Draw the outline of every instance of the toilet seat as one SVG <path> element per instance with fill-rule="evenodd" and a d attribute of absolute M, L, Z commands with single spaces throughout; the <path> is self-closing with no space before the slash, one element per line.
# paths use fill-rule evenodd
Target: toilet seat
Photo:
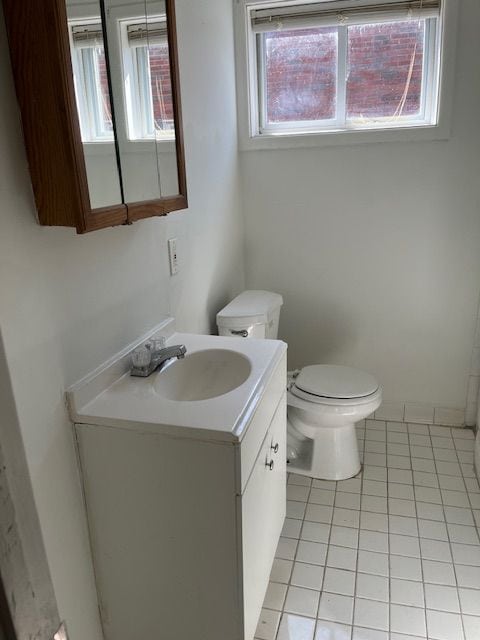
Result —
<path fill-rule="evenodd" d="M 303 368 L 295 379 L 290 391 L 293 395 L 314 402 L 345 405 L 362 403 L 362 399 L 370 399 L 379 389 L 379 385 L 375 378 L 369 374 L 353 368 L 335 365 L 312 365 Z"/>

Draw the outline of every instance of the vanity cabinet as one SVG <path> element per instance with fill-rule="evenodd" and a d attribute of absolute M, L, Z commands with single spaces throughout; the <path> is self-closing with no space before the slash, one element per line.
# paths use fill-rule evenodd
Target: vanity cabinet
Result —
<path fill-rule="evenodd" d="M 260 397 L 252 400 L 248 424 L 238 439 L 205 436 L 192 430 L 147 430 L 138 424 L 127 428 L 114 424 L 76 424 L 75 428 L 88 518 L 100 608 L 105 640 L 131 640 L 136 637 L 177 640 L 253 640 L 285 514 L 286 502 L 286 359 L 284 354 L 276 365 Z"/>

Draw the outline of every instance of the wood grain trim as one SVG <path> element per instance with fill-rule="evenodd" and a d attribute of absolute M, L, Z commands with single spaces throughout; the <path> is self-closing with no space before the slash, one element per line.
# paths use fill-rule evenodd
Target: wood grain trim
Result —
<path fill-rule="evenodd" d="M 176 146 L 179 195 L 185 197 L 186 205 L 184 208 L 188 207 L 187 187 L 186 178 L 186 166 L 184 146 L 183 123 L 181 103 L 180 78 L 176 22 L 175 0 L 166 0 L 166 7 L 169 51 L 172 92 L 172 96 L 175 124 L 175 138 Z"/>
<path fill-rule="evenodd" d="M 178 210 L 186 209 L 188 205 L 186 197 L 182 195 L 175 195 L 177 196 L 167 197 L 156 200 L 133 203 L 128 203 L 128 221 L 133 222 L 150 217 L 161 216 L 167 215 L 167 213 Z"/>
<path fill-rule="evenodd" d="M 109 227 L 126 224 L 128 220 L 128 210 L 126 205 L 120 204 L 121 205 L 116 205 L 90 210 L 89 214 L 86 219 L 85 227 L 81 230 L 76 229 L 80 233 L 89 232 Z"/>
<path fill-rule="evenodd" d="M 90 210 L 86 172 L 75 101 L 68 37 L 65 0 L 31 0 L 25 3 L 14 0 L 3 0 L 4 11 L 17 96 L 20 107 L 26 148 L 40 224 L 47 225 L 72 226 L 82 229 L 85 225 L 85 213 Z"/>

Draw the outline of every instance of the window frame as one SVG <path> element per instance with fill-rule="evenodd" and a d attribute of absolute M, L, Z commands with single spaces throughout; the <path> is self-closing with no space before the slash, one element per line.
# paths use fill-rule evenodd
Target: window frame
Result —
<path fill-rule="evenodd" d="M 258 135 L 280 134 L 287 135 L 297 133 L 321 133 L 325 131 L 369 130 L 418 126 L 435 124 L 438 116 L 438 80 L 436 55 L 436 47 L 438 39 L 438 18 L 426 18 L 425 22 L 424 35 L 424 49 L 422 73 L 422 89 L 420 113 L 418 117 L 408 116 L 397 118 L 392 125 L 390 117 L 367 119 L 371 121 L 359 126 L 353 118 L 346 117 L 348 54 L 348 25 L 335 25 L 337 33 L 336 96 L 336 117 L 331 119 L 304 121 L 291 120 L 279 123 L 267 123 L 266 83 L 265 72 L 266 65 L 265 48 L 265 39 L 269 32 L 256 34 L 256 63 L 257 71 L 255 80 L 258 85 Z M 391 24 L 390 20 L 372 22 L 372 24 Z"/>
<path fill-rule="evenodd" d="M 68 31 L 69 35 L 75 88 L 79 83 L 86 91 L 75 90 L 77 108 L 82 136 L 82 143 L 87 144 L 113 143 L 115 135 L 101 127 L 102 118 L 102 100 L 98 70 L 98 66 L 94 58 L 96 45 L 79 46 L 74 43 L 73 32 L 75 27 L 99 25 L 101 30 L 101 25 L 97 20 L 89 19 L 76 19 L 68 21 Z"/>
<path fill-rule="evenodd" d="M 410 141 L 448 139 L 450 135 L 455 63 L 456 37 L 459 0 L 443 0 L 441 13 L 437 21 L 436 37 L 441 44 L 430 58 L 428 73 L 432 73 L 432 65 L 436 64 L 438 88 L 436 106 L 438 115 L 436 124 L 421 122 L 393 127 L 388 125 L 346 129 L 328 128 L 318 131 L 308 127 L 284 134 L 279 131 L 260 133 L 259 105 L 259 89 L 256 65 L 256 35 L 251 28 L 250 11 L 256 8 L 306 4 L 320 0 L 295 0 L 287 2 L 283 0 L 237 0 L 235 8 L 235 31 L 237 94 L 239 129 L 239 150 L 269 149 L 345 145 L 370 142 Z"/>

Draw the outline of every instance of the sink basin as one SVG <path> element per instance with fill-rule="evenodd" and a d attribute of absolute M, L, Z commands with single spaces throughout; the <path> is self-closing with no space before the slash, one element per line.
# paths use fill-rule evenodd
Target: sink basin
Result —
<path fill-rule="evenodd" d="M 235 389 L 245 382 L 251 373 L 251 365 L 250 360 L 239 352 L 223 349 L 207 349 L 188 354 L 184 359 L 175 361 L 165 369 L 156 375 L 154 384 L 155 390 L 158 394 L 166 399 L 177 401 L 196 401 L 205 400 L 223 395 Z"/>

